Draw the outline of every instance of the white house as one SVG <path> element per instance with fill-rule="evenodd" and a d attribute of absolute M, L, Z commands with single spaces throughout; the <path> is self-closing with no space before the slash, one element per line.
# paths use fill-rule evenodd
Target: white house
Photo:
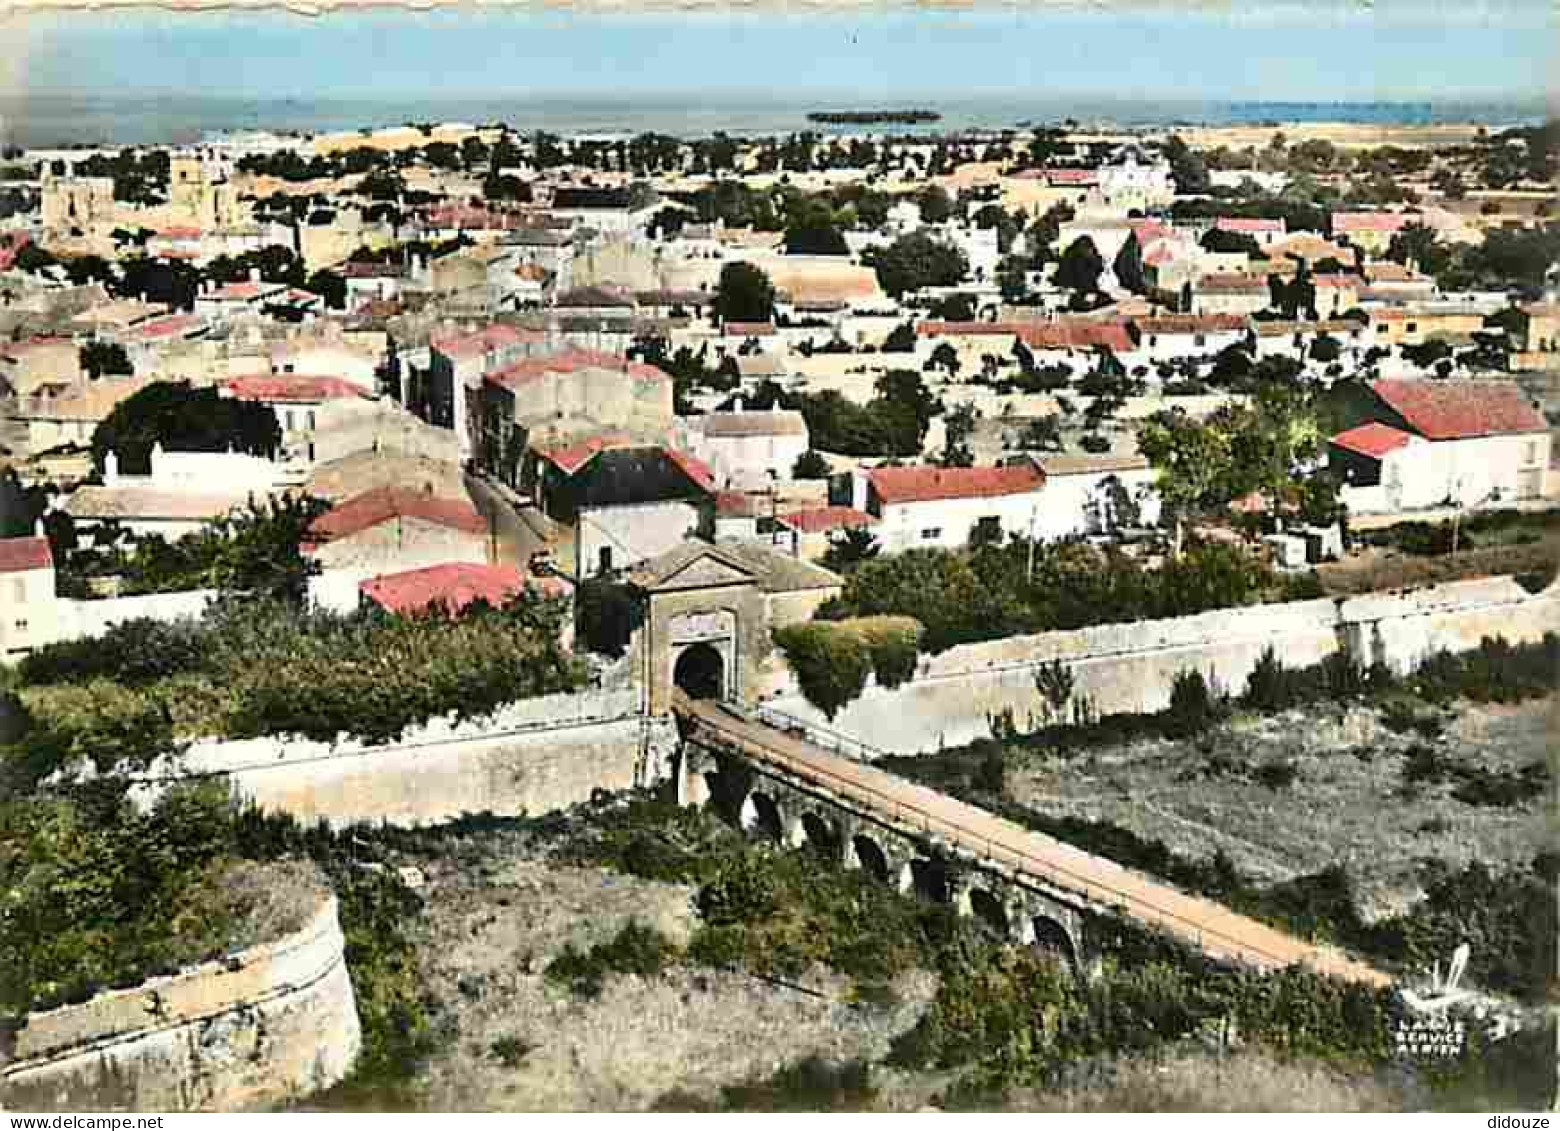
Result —
<path fill-rule="evenodd" d="M 1029 457 L 1044 475 L 1044 490 L 1034 534 L 1044 540 L 1108 533 L 1120 528 L 1158 525 L 1162 505 L 1155 487 L 1157 473 L 1142 455 L 1082 454 Z"/>
<path fill-rule="evenodd" d="M 797 459 L 809 448 L 809 432 L 802 413 L 792 410 L 755 411 L 742 409 L 739 402 L 735 411 L 715 412 L 687 419 L 684 425 L 686 446 L 713 471 L 717 486 L 722 489 L 742 491 L 759 489 L 773 482 L 790 482 Z"/>
<path fill-rule="evenodd" d="M 1551 448 L 1547 421 L 1514 382 L 1417 380 L 1380 380 L 1368 385 L 1375 399 L 1370 420 L 1329 439 L 1329 466 L 1345 480 L 1344 500 L 1355 511 L 1384 513 L 1452 505 L 1472 507 L 1542 497 Z"/>
<path fill-rule="evenodd" d="M 865 512 L 878 520 L 875 532 L 883 548 L 890 553 L 918 547 L 956 548 L 968 544 L 973 536 L 994 541 L 1010 534 L 1026 534 L 1037 526 L 1041 513 L 1044 478 L 1040 471 L 1027 463 L 1008 467 L 974 468 L 901 467 L 873 469 L 861 477 Z"/>
<path fill-rule="evenodd" d="M 59 637 L 55 621 L 55 569 L 49 543 L 40 530 L 35 536 L 0 539 L 0 661 L 10 662 Z"/>
<path fill-rule="evenodd" d="M 171 542 L 197 531 L 214 520 L 244 508 L 251 501 L 263 501 L 273 493 L 301 480 L 302 475 L 262 457 L 236 452 L 165 452 L 158 444 L 151 450 L 149 475 L 121 475 L 117 453 L 109 452 L 105 458 L 103 483 L 79 486 L 65 501 L 63 508 L 86 534 L 99 525 L 114 522 L 138 538 L 155 534 Z"/>

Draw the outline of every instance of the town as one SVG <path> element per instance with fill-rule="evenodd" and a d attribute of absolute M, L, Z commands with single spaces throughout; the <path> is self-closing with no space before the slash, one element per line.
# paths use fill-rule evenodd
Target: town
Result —
<path fill-rule="evenodd" d="M 1552 217 L 1560 126 L 1132 128 L 1069 121 L 985 131 L 944 126 L 934 110 L 820 110 L 791 134 L 560 133 L 446 121 L 333 133 L 222 131 L 185 146 L 9 148 L 0 157 L 0 941 L 0 1100 L 7 1108 L 813 1110 L 1125 1104 L 1527 1108 L 1550 1102 L 1555 875 L 1546 730 L 1560 645 L 1560 217 Z M 1463 945 L 1478 1013 L 1431 1069 L 1405 1052 L 1403 988 Z M 633 1030 L 605 1047 L 595 1024 Z"/>

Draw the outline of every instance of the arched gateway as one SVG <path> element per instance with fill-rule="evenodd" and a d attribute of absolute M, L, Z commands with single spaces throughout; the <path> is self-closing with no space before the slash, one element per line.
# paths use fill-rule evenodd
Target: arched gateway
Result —
<path fill-rule="evenodd" d="M 651 714 L 667 713 L 674 686 L 693 697 L 748 701 L 757 697 L 773 628 L 810 618 L 819 604 L 840 592 L 841 580 L 836 574 L 774 550 L 740 543 L 715 545 L 692 539 L 667 553 L 639 564 L 626 579 L 640 602 L 640 618 L 632 649 L 636 668 L 648 689 Z"/>

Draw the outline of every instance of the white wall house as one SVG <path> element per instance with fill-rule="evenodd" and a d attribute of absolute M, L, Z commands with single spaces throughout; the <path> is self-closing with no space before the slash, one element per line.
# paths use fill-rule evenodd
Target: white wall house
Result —
<path fill-rule="evenodd" d="M 1047 541 L 1082 535 L 1105 534 L 1124 527 L 1156 526 L 1160 519 L 1161 501 L 1155 488 L 1157 473 L 1141 455 L 1128 456 L 1080 454 L 1031 457 L 1044 475 L 1043 500 L 1035 530 L 1036 536 Z"/>
<path fill-rule="evenodd" d="M 685 446 L 712 469 L 717 487 L 723 490 L 745 491 L 762 489 L 771 483 L 790 482 L 797 459 L 809 448 L 809 433 L 801 412 L 788 410 L 744 411 L 739 406 L 735 411 L 711 413 L 689 419 L 685 426 Z"/>
<path fill-rule="evenodd" d="M 1506 382 L 1395 380 L 1373 382 L 1370 387 L 1377 400 L 1372 420 L 1330 438 L 1329 465 L 1344 478 L 1344 501 L 1359 513 L 1389 513 L 1452 505 L 1475 507 L 1539 498 L 1544 494 L 1551 446 L 1547 423 L 1515 384 Z"/>
<path fill-rule="evenodd" d="M 1026 534 L 1038 525 L 1043 507 L 1043 475 L 1028 463 L 1002 468 L 946 468 L 924 467 L 880 468 L 867 472 L 859 479 L 866 512 L 878 520 L 874 531 L 885 551 L 895 552 L 918 547 L 956 548 L 968 544 L 973 535 L 994 539 L 1012 534 Z"/>
<path fill-rule="evenodd" d="M 57 640 L 55 585 L 55 569 L 49 542 L 40 532 L 32 537 L 0 539 L 0 662 L 11 662 L 39 647 Z"/>

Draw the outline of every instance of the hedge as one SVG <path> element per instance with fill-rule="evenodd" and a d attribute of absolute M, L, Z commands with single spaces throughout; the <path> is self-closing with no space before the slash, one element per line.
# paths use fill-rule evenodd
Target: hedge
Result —
<path fill-rule="evenodd" d="M 867 676 L 874 673 L 880 686 L 895 687 L 907 681 L 914 673 L 919 654 L 920 624 L 909 617 L 878 616 L 836 621 L 817 621 L 775 630 L 774 641 L 785 654 L 808 701 L 832 720 L 841 708 L 858 697 L 865 688 Z"/>

